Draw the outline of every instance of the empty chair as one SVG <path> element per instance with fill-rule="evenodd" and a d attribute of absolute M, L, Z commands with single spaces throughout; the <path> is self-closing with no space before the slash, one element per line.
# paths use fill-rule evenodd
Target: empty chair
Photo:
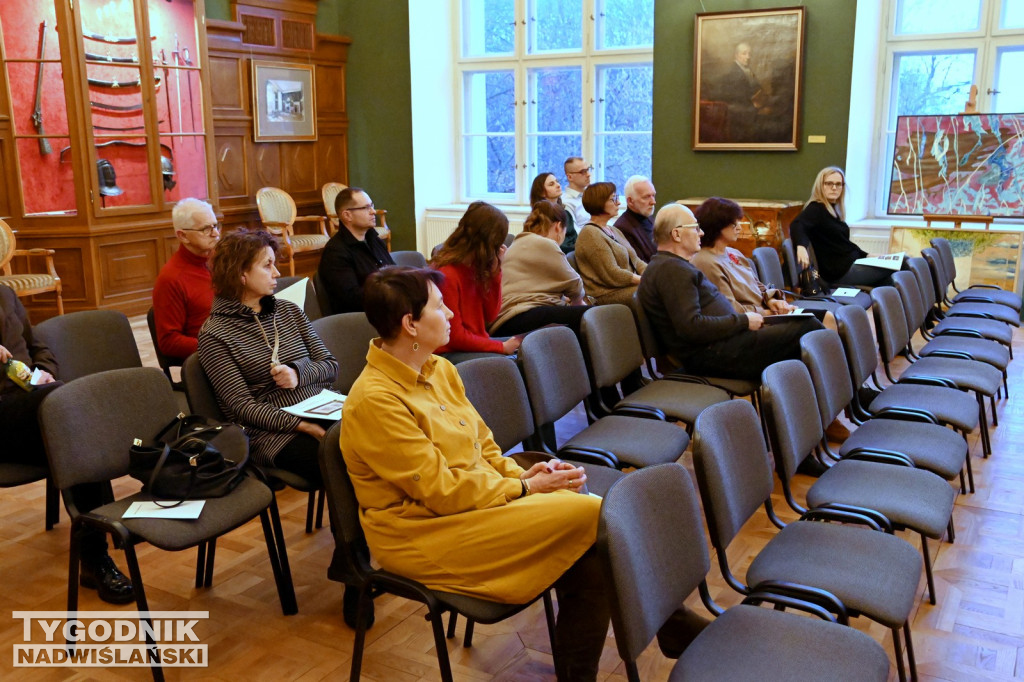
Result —
<path fill-rule="evenodd" d="M 859 425 L 842 444 L 837 455 L 830 450 L 827 439 L 823 438 L 819 446 L 828 456 L 841 459 L 855 453 L 895 453 L 908 457 L 915 467 L 931 471 L 948 481 L 960 476 L 962 492 L 966 492 L 963 476 L 965 465 L 970 476 L 971 491 L 974 491 L 973 477 L 968 456 L 968 447 L 964 436 L 939 424 L 937 418 L 928 411 L 892 407 L 880 411 Z M 800 338 L 802 358 L 811 375 L 823 428 L 829 424 L 851 404 L 854 393 L 841 340 L 837 332 L 830 330 L 818 330 Z"/>
<path fill-rule="evenodd" d="M 329 238 L 325 223 L 327 218 L 318 215 L 310 216 L 298 216 L 296 204 L 291 196 L 282 189 L 274 187 L 263 187 L 256 192 L 256 203 L 263 226 L 282 240 L 283 244 L 282 255 L 286 257 L 289 265 L 289 275 L 295 276 L 295 253 L 318 252 L 323 250 Z M 295 230 L 295 223 L 315 223 L 315 231 L 311 233 L 300 233 Z"/>
<path fill-rule="evenodd" d="M 115 369 L 142 367 L 142 362 L 129 321 L 123 313 L 113 310 L 91 310 L 75 312 L 48 319 L 33 327 L 34 333 L 48 346 L 58 361 L 58 379 L 67 382 L 90 374 Z"/>
<path fill-rule="evenodd" d="M 797 521 L 787 525 L 778 518 L 771 503 L 773 477 L 758 418 L 752 406 L 744 401 L 732 401 L 708 407 L 698 418 L 694 443 L 694 466 L 711 540 L 723 575 L 730 586 L 745 595 L 758 590 L 760 585 L 788 583 L 823 589 L 839 598 L 851 616 L 861 614 L 886 626 L 891 630 L 900 680 L 906 679 L 902 657 L 900 631 L 904 632 L 912 679 L 917 677 L 908 618 L 915 603 L 923 563 L 913 546 L 887 533 L 874 515 L 845 510 L 816 509 L 806 513 Z M 733 573 L 726 551 L 745 523 L 763 506 L 772 524 L 781 529 L 755 557 L 746 572 L 747 585 Z M 852 526 L 827 523 L 864 525 L 874 532 Z"/>
<path fill-rule="evenodd" d="M 196 353 L 185 360 L 182 372 L 182 381 L 191 412 L 225 424 L 228 421 L 217 402 L 214 391 Z M 321 529 L 325 500 L 325 492 L 318 482 L 312 482 L 293 472 L 272 467 L 259 467 L 264 474 L 273 481 L 277 481 L 308 494 L 306 525 L 306 532 L 311 533 L 314 528 Z"/>
<path fill-rule="evenodd" d="M 691 430 L 698 414 L 707 406 L 730 399 L 729 393 L 719 388 L 702 383 L 664 380 L 655 381 L 628 393 L 616 405 L 606 405 L 602 398 L 602 389 L 614 387 L 641 368 L 645 361 L 632 311 L 624 305 L 613 304 L 592 307 L 583 315 L 582 334 L 585 343 L 592 388 L 591 409 L 598 417 L 612 412 L 681 421 Z"/>
<path fill-rule="evenodd" d="M 20 297 L 50 292 L 54 292 L 56 299 L 56 309 L 58 317 L 64 314 L 62 295 L 62 282 L 55 269 L 53 257 L 57 251 L 50 249 L 37 248 L 29 249 L 17 249 L 15 233 L 4 220 L 0 219 L 0 285 L 8 286 Z M 11 263 L 15 257 L 28 259 L 45 258 L 46 272 L 13 273 Z"/>
<path fill-rule="evenodd" d="M 830 467 L 807 491 L 806 500 L 808 508 L 828 507 L 868 509 L 882 514 L 894 529 L 909 529 L 920 535 L 930 601 L 935 605 L 936 597 L 927 538 L 939 539 L 949 530 L 952 542 L 954 491 L 947 482 L 931 472 L 915 468 L 910 460 L 903 458 L 903 466 L 858 460 L 859 455 L 854 454 Z M 822 438 L 822 428 L 815 393 L 808 370 L 799 360 L 786 360 L 767 367 L 763 374 L 763 408 L 771 439 L 771 449 L 787 503 L 800 514 L 807 510 L 794 499 L 791 481 L 798 464 L 815 448 Z M 901 458 L 891 455 L 887 459 L 895 464 Z M 881 455 L 869 454 L 868 459 L 882 459 Z"/>
<path fill-rule="evenodd" d="M 576 335 L 567 327 L 552 327 L 538 330 L 525 337 L 518 353 L 537 432 L 533 442 L 534 449 L 547 450 L 539 433 L 546 427 L 551 427 L 589 396 L 591 389 L 582 353 Z M 668 422 L 613 414 L 596 420 L 583 430 L 569 438 L 557 452 L 565 458 L 620 468 L 628 466 L 639 467 L 678 460 L 690 441 L 684 430 Z"/>
<path fill-rule="evenodd" d="M 712 602 L 706 580 L 710 560 L 693 486 L 685 469 L 678 464 L 666 464 L 632 473 L 610 490 L 602 506 L 597 546 L 607 564 L 615 641 L 630 682 L 640 682 L 637 659 L 681 603 L 697 588 L 705 605 L 717 616 L 681 653 L 670 675 L 670 680 L 729 680 L 846 681 L 887 680 L 890 667 L 887 656 L 877 642 L 858 631 L 835 622 L 846 622 L 845 613 L 836 619 L 822 607 L 788 597 L 759 592 L 724 612 Z M 804 617 L 754 605 L 765 601 L 805 609 L 823 620 Z M 819 596 L 842 613 L 842 605 L 828 594 Z"/>
<path fill-rule="evenodd" d="M 378 335 L 362 311 L 328 316 L 313 321 L 313 328 L 339 364 L 338 375 L 333 388 L 346 395 L 366 364 L 366 357 L 370 341 Z"/>
<path fill-rule="evenodd" d="M 968 301 L 996 303 L 1009 307 L 1019 312 L 1023 309 L 1021 296 L 1013 292 L 1002 289 L 993 285 L 974 284 L 962 291 L 957 288 L 955 281 L 957 275 L 954 254 L 950 241 L 942 237 L 935 237 L 930 240 L 931 246 L 936 250 L 946 272 L 949 287 L 953 289 L 954 295 L 951 299 L 947 289 L 944 293 L 944 300 L 951 303 Z"/>
<path fill-rule="evenodd" d="M 67 600 L 69 613 L 78 611 L 79 559 L 79 529 L 90 528 L 113 535 L 124 550 L 139 612 L 150 611 L 135 546 L 145 542 L 167 551 L 178 551 L 196 546 L 211 545 L 220 536 L 258 517 L 262 523 L 267 549 L 283 614 L 298 612 L 277 506 L 273 492 L 255 476 L 249 475 L 224 497 L 206 499 L 201 516 L 195 520 L 157 519 L 150 518 L 124 519 L 122 515 L 134 501 L 152 500 L 152 496 L 141 492 L 116 500 L 85 513 L 80 513 L 67 490 L 75 485 L 105 482 L 129 474 L 129 444 L 136 438 L 150 439 L 172 420 L 179 409 L 173 392 L 162 373 L 153 367 L 114 370 L 79 378 L 56 391 L 41 405 L 40 418 L 54 483 L 61 489 L 72 521 Z M 228 459 L 244 456 L 245 441 L 238 432 L 219 435 L 216 444 Z M 212 583 L 213 559 L 212 551 L 204 568 L 202 558 L 198 561 L 196 587 L 208 586 Z M 160 679 L 158 663 L 153 674 Z"/>
<path fill-rule="evenodd" d="M 418 251 L 393 251 L 390 254 L 396 265 L 422 268 L 427 267 L 427 262 L 424 255 Z"/>
<path fill-rule="evenodd" d="M 960 316 L 975 317 L 996 320 L 1016 327 L 1020 327 L 1020 311 L 1011 307 L 992 302 L 978 301 L 970 299 L 950 304 L 944 310 L 943 305 L 946 301 L 946 294 L 951 278 L 945 269 L 940 256 L 936 250 L 931 248 L 926 248 L 922 250 L 922 255 L 928 263 L 936 294 L 937 306 L 942 315 L 955 317 Z"/>

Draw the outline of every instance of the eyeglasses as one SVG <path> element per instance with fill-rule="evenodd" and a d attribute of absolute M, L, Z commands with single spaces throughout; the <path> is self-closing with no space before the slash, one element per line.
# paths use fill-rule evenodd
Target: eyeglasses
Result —
<path fill-rule="evenodd" d="M 375 208 L 373 202 L 363 206 L 352 207 L 341 210 L 346 211 L 358 211 L 367 210 L 371 212 L 375 212 Z"/>
<path fill-rule="evenodd" d="M 702 232 L 699 223 L 691 223 L 693 224 L 688 224 L 676 226 L 677 227 L 673 229 L 683 229 L 692 228 L 698 233 Z"/>
<path fill-rule="evenodd" d="M 567 171 L 566 175 L 579 174 L 590 174 L 594 169 L 593 165 L 574 171 Z"/>
<path fill-rule="evenodd" d="M 840 181 L 838 182 L 827 181 L 822 184 L 826 187 L 831 188 L 841 188 L 845 186 L 845 182 Z"/>
<path fill-rule="evenodd" d="M 215 223 L 198 228 L 184 228 L 183 231 L 193 231 L 202 233 L 205 236 L 211 236 L 214 230 L 220 231 L 220 227 L 219 223 Z"/>

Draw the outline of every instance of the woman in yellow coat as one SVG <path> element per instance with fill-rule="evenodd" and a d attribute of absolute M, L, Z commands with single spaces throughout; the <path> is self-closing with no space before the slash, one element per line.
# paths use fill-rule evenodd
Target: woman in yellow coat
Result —
<path fill-rule="evenodd" d="M 352 387 L 343 411 L 341 446 L 360 506 L 362 526 L 373 558 L 385 569 L 417 580 L 431 588 L 506 603 L 524 603 L 554 584 L 560 601 L 554 658 L 559 680 L 594 679 L 610 619 L 599 568 L 592 547 L 596 538 L 600 499 L 578 494 L 587 479 L 583 468 L 552 460 L 526 470 L 502 455 L 489 430 L 470 403 L 453 364 L 431 353 L 448 342 L 450 311 L 445 307 L 438 286 L 441 273 L 423 269 L 388 267 L 369 277 L 364 289 L 366 315 L 382 337 L 371 342 L 365 369 Z"/>

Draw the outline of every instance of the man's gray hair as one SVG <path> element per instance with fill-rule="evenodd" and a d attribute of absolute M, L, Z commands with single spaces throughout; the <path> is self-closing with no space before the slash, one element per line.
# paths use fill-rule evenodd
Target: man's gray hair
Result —
<path fill-rule="evenodd" d="M 650 180 L 647 176 L 639 175 L 633 175 L 628 178 L 624 187 L 624 194 L 628 197 L 636 198 L 636 186 L 644 182 L 650 182 Z"/>
<path fill-rule="evenodd" d="M 200 213 L 210 212 L 214 212 L 212 205 L 205 201 L 194 198 L 186 198 L 179 201 L 174 207 L 172 211 L 172 222 L 174 231 L 183 230 L 188 230 L 196 228 Z"/>

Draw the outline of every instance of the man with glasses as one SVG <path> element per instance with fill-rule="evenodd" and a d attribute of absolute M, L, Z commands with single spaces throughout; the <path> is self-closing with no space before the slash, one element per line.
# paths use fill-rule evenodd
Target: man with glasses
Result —
<path fill-rule="evenodd" d="M 564 169 L 568 185 L 562 195 L 562 202 L 565 209 L 573 213 L 576 228 L 579 232 L 590 220 L 590 214 L 582 207 L 582 192 L 591 182 L 591 174 L 594 168 L 581 157 L 569 157 L 564 163 Z"/>
<path fill-rule="evenodd" d="M 790 318 L 770 326 L 764 326 L 765 317 L 755 312 L 737 313 L 727 298 L 690 261 L 701 249 L 700 239 L 702 232 L 692 212 L 681 204 L 668 204 L 657 213 L 653 233 L 659 249 L 640 278 L 637 296 L 670 360 L 687 371 L 700 375 L 759 380 L 764 368 L 777 361 L 800 358 L 799 338 L 804 334 L 823 327 L 814 316 Z"/>
<path fill-rule="evenodd" d="M 162 354 L 182 361 L 197 350 L 199 329 L 209 315 L 213 298 L 210 272 L 207 264 L 220 238 L 220 229 L 212 206 L 205 201 L 193 198 L 179 200 L 172 212 L 172 225 L 180 246 L 163 267 L 153 288 L 153 304 L 158 348 Z"/>
<path fill-rule="evenodd" d="M 383 267 L 394 263 L 383 241 L 375 230 L 376 214 L 372 200 L 362 188 L 348 186 L 337 195 L 335 205 L 339 226 L 337 233 L 327 242 L 318 269 L 318 275 L 329 297 L 332 314 L 363 311 L 363 285 L 369 275 Z"/>

